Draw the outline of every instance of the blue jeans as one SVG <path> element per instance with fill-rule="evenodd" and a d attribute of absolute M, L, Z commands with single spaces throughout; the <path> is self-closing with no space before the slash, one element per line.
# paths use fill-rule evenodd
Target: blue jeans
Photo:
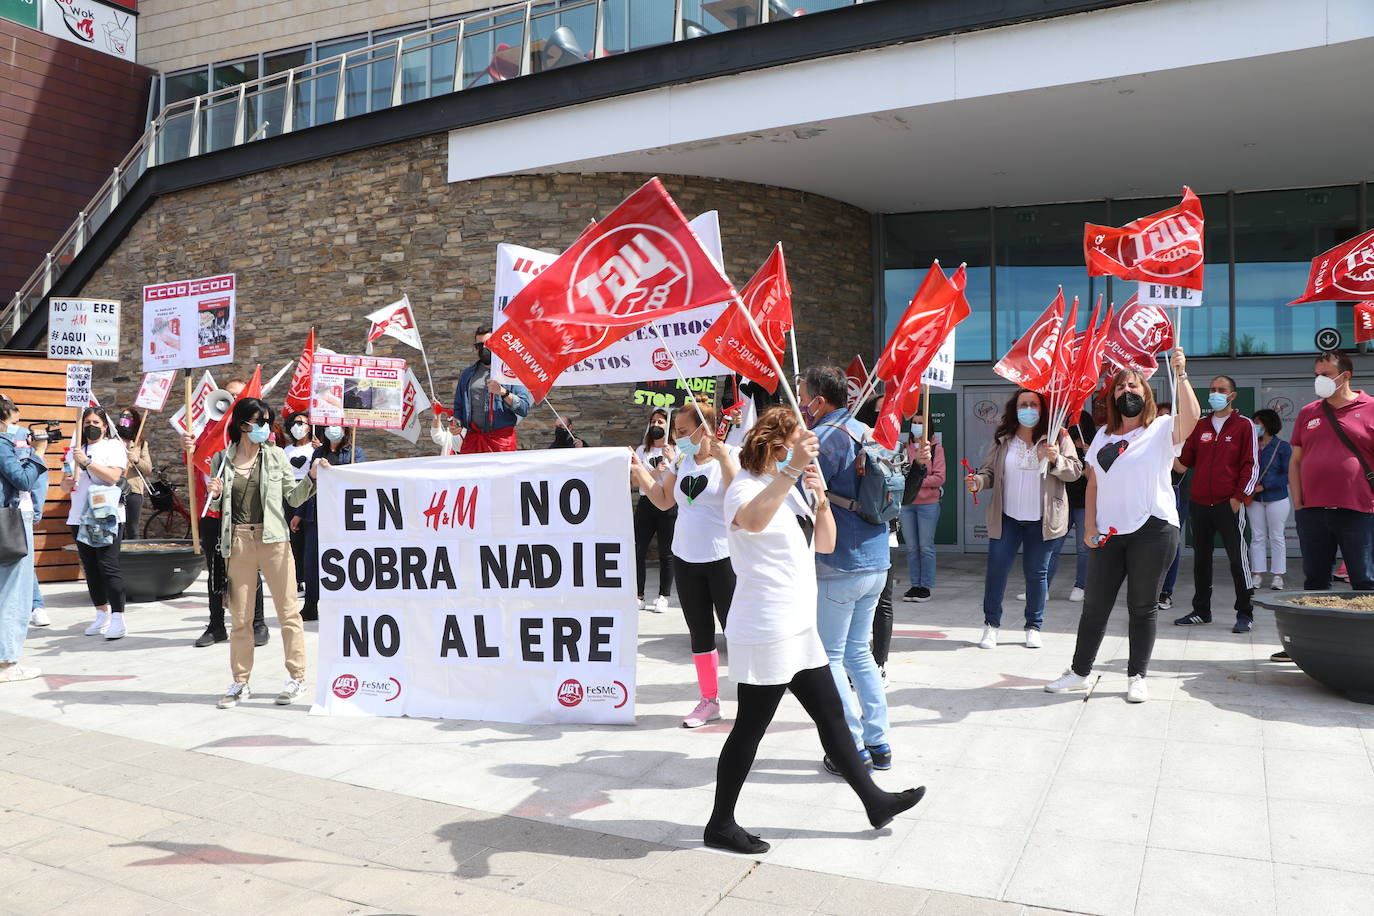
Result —
<path fill-rule="evenodd" d="M 940 513 L 940 506 L 938 502 L 930 504 L 908 505 L 901 507 L 900 514 L 901 529 L 907 552 L 909 580 L 912 586 L 930 589 L 935 586 L 935 555 L 934 536 Z"/>
<path fill-rule="evenodd" d="M 1339 508 L 1304 508 L 1296 511 L 1296 520 L 1302 555 L 1305 590 L 1325 590 L 1331 588 L 1331 576 L 1338 550 L 1347 567 L 1351 587 L 1355 590 L 1374 590 L 1374 583 L 1371 579 L 1371 549 L 1374 545 L 1374 514 Z M 1363 485 L 1357 478 L 1354 485 Z"/>
<path fill-rule="evenodd" d="M 875 607 L 887 580 L 887 569 L 817 579 L 818 593 L 817 621 L 819 634 L 827 654 L 829 665 L 843 704 L 846 722 L 857 747 L 885 744 L 888 727 L 888 709 L 880 673 L 872 655 L 870 645 Z"/>
<path fill-rule="evenodd" d="M 1069 525 L 1066 534 L 1053 549 L 1047 577 L 1047 587 L 1052 584 L 1058 569 L 1060 555 L 1063 548 L 1069 541 L 1068 532 L 1076 532 L 1076 567 L 1074 587 L 1081 589 L 1085 587 L 1085 580 L 1088 556 L 1088 549 L 1083 545 L 1085 508 L 1070 508 L 1069 513 Z"/>
<path fill-rule="evenodd" d="M 1004 514 L 1002 518 L 1002 537 L 989 539 L 984 601 L 985 625 L 1001 628 L 1002 602 L 1009 574 L 1017 554 L 1024 546 L 1023 567 L 1026 589 L 1025 625 L 1027 629 L 1041 629 L 1048 588 L 1048 573 L 1051 557 L 1063 539 L 1043 540 L 1043 524 L 1041 520 L 1025 522 L 1014 519 Z"/>
<path fill-rule="evenodd" d="M 39 585 L 35 566 L 34 570 L 33 583 L 32 608 L 35 609 L 45 608 L 45 603 Z M 39 519 L 38 513 L 28 513 L 28 517 L 31 533 Z M 35 545 L 32 537 L 30 540 L 30 556 L 31 562 L 34 560 Z"/>
<path fill-rule="evenodd" d="M 1189 515 L 1189 505 L 1191 501 L 1181 497 L 1177 486 L 1174 489 L 1179 516 L 1180 532 L 1179 544 L 1175 551 L 1172 562 L 1166 574 L 1161 593 L 1172 595 L 1177 579 L 1180 564 L 1183 541 L 1182 533 L 1186 528 Z"/>

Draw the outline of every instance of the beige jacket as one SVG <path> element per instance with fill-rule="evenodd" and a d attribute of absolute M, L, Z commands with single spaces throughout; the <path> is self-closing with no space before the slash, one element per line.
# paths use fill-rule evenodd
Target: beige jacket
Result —
<path fill-rule="evenodd" d="M 1083 473 L 1083 464 L 1066 433 L 1061 439 L 1059 458 L 1041 480 L 1041 503 L 1042 537 L 1049 540 L 1065 536 L 1068 530 L 1069 510 L 1065 483 L 1079 479 Z M 986 527 L 989 538 L 1000 538 L 1003 514 L 1003 490 L 999 483 L 1009 442 L 995 442 L 975 475 L 983 488 L 979 492 L 980 502 L 985 502 L 987 509 Z"/>

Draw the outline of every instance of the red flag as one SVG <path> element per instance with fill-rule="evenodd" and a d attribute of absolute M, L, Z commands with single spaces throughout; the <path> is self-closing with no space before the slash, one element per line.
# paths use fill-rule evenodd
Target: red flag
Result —
<path fill-rule="evenodd" d="M 1202 290 L 1204 261 L 1203 238 L 1203 214 L 1200 201 L 1190 188 L 1184 187 L 1182 201 L 1176 206 L 1133 221 L 1120 228 L 1085 224 L 1084 243 L 1085 259 L 1090 276 L 1111 275 L 1122 279 L 1157 283 Z"/>
<path fill-rule="evenodd" d="M 1099 321 L 1101 299 L 1100 295 L 1087 329 L 1081 339 L 1074 374 L 1074 382 L 1071 392 L 1066 417 L 1075 422 L 1084 405 L 1096 389 L 1100 380 L 1107 329 L 1113 321 L 1113 310 L 1110 306 L 1106 315 Z"/>
<path fill-rule="evenodd" d="M 560 373 L 652 321 L 684 310 L 738 298 L 735 289 L 704 249 L 660 181 L 655 177 L 619 205 L 604 221 L 589 230 L 518 293 L 505 310 L 505 318 L 487 344 L 540 401 Z"/>
<path fill-rule="evenodd" d="M 856 355 L 846 369 L 848 398 L 848 405 L 851 412 L 857 408 L 856 399 L 858 395 L 862 390 L 867 379 L 867 371 L 860 355 Z"/>
<path fill-rule="evenodd" d="M 934 260 L 883 351 L 874 371 L 877 378 L 897 384 L 905 375 L 908 363 L 918 342 L 926 338 L 933 327 L 938 334 L 941 320 L 948 320 L 950 328 L 968 315 L 968 304 L 962 295 L 964 272 L 962 264 L 955 276 L 960 281 L 956 284 L 946 277 L 938 262 Z M 940 336 L 941 345 L 947 333 Z M 949 311 L 952 304 L 954 312 Z"/>
<path fill-rule="evenodd" d="M 793 325 L 791 292 L 787 277 L 782 245 L 778 244 L 741 293 L 739 302 L 731 304 L 699 340 L 705 349 L 733 371 L 763 386 L 771 393 L 776 391 L 779 379 L 772 365 L 780 365 L 786 349 L 786 333 Z M 772 352 L 774 358 L 771 362 L 763 351 L 764 344 L 755 334 L 741 311 L 740 301 L 748 309 L 766 340 L 766 345 Z"/>
<path fill-rule="evenodd" d="M 253 375 L 226 412 L 219 420 L 209 422 L 197 439 L 194 454 L 194 466 L 207 476 L 211 474 L 211 457 L 229 445 L 228 432 L 234 405 L 246 398 L 256 398 L 261 396 L 261 387 L 260 366 L 256 366 Z"/>
<path fill-rule="evenodd" d="M 1103 354 L 1107 361 L 1121 369 L 1136 369 L 1148 378 L 1157 368 L 1157 354 L 1174 348 L 1174 335 L 1172 326 L 1164 309 L 1158 306 L 1139 304 L 1133 295 L 1107 326 Z"/>
<path fill-rule="evenodd" d="M 906 405 L 909 399 L 914 405 L 919 403 L 920 382 L 923 369 L 912 362 L 898 385 L 887 392 L 873 432 L 874 439 L 886 449 L 895 450 L 899 441 L 900 427 L 903 416 L 908 414 Z M 914 414 L 916 407 L 912 406 L 909 412 Z"/>
<path fill-rule="evenodd" d="M 1067 317 L 1062 325 L 1049 375 L 1038 390 L 1048 398 L 1052 396 L 1057 397 L 1064 395 L 1072 388 L 1078 350 L 1082 342 L 1077 334 L 1076 325 L 1079 300 L 1075 297 Z"/>
<path fill-rule="evenodd" d="M 311 382 L 315 349 L 315 337 L 313 326 L 309 332 L 289 388 L 284 405 L 284 413 L 289 414 L 300 411 L 308 411 L 310 406 Z"/>
<path fill-rule="evenodd" d="M 1374 229 L 1325 252 L 1312 260 L 1307 286 L 1301 296 L 1289 305 L 1317 301 L 1364 300 L 1374 295 Z"/>
<path fill-rule="evenodd" d="M 1031 326 L 1012 346 L 995 366 L 993 371 L 1020 387 L 1036 391 L 1042 390 L 1051 375 L 1058 350 L 1059 339 L 1063 323 L 1064 301 L 1061 287 L 1053 301 Z"/>
<path fill-rule="evenodd" d="M 1374 300 L 1358 302 L 1354 307 L 1354 327 L 1355 339 L 1357 343 L 1374 340 Z"/>

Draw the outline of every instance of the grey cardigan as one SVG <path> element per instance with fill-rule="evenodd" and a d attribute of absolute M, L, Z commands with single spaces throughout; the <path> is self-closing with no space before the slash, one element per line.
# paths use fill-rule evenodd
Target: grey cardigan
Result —
<path fill-rule="evenodd" d="M 1079 479 L 1083 473 L 1083 464 L 1067 435 L 1063 435 L 1060 446 L 1060 456 L 1041 480 L 1041 504 L 1042 538 L 1049 540 L 1065 536 L 1068 530 L 1069 509 L 1065 484 Z M 986 494 L 987 513 L 986 524 L 988 538 L 1001 538 L 1003 510 L 1003 490 L 999 482 L 1010 441 L 995 442 L 975 475 L 981 484 L 980 496 Z"/>

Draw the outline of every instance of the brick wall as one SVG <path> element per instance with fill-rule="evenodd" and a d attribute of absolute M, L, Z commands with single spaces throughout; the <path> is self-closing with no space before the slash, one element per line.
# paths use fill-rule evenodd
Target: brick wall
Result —
<path fill-rule="evenodd" d="M 124 300 L 123 350 L 136 354 L 141 337 L 140 294 L 145 283 L 231 272 L 238 274 L 238 348 L 240 370 L 261 362 L 265 378 L 296 356 L 312 324 L 321 344 L 341 352 L 361 352 L 367 328 L 362 315 L 407 293 L 416 309 L 441 397 L 449 399 L 460 371 L 473 360 L 471 337 L 476 325 L 491 318 L 495 245 L 503 241 L 552 250 L 566 248 L 591 218 L 603 216 L 647 178 L 638 174 L 522 175 L 446 183 L 446 136 L 433 136 L 264 173 L 158 199 L 83 289 L 80 295 Z M 664 176 L 665 184 L 688 216 L 712 209 L 719 210 L 727 273 L 742 286 L 779 239 L 787 251 L 802 363 L 846 364 L 855 353 L 872 349 L 870 222 L 868 213 L 830 199 L 782 188 L 704 178 Z M 629 385 L 617 388 L 554 388 L 550 399 L 592 445 L 632 444 L 642 428 L 646 411 L 632 406 Z M 133 358 L 121 364 L 96 364 L 96 392 L 107 403 L 128 403 L 142 375 Z M 385 432 L 366 432 L 359 441 L 376 458 L 433 453 L 433 445 L 423 437 L 418 449 Z M 523 447 L 543 446 L 551 440 L 552 413 L 539 405 L 519 430 Z M 388 337 L 377 343 L 376 354 L 416 358 L 416 352 Z M 170 454 L 170 436 L 149 438 L 164 459 Z M 222 368 L 213 373 L 223 384 L 232 374 Z M 163 419 L 150 428 L 171 432 Z"/>

